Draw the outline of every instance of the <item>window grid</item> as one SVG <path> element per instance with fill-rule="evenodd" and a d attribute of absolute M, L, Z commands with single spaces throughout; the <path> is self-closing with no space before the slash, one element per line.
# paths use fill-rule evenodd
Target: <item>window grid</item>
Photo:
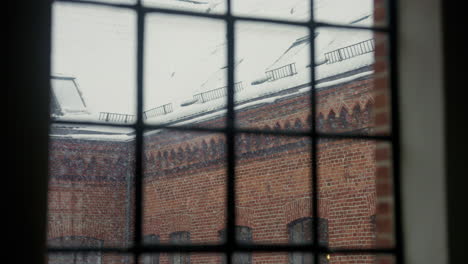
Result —
<path fill-rule="evenodd" d="M 290 252 L 294 251 L 314 253 L 314 263 L 318 263 L 320 254 L 338 253 L 343 254 L 390 254 L 394 256 L 397 263 L 403 263 L 403 237 L 401 219 L 399 131 L 397 57 L 397 31 L 396 16 L 397 4 L 395 0 L 387 0 L 388 26 L 361 26 L 314 22 L 314 11 L 311 11 L 310 20 L 305 22 L 299 22 L 275 19 L 232 15 L 231 7 L 232 0 L 226 0 L 227 10 L 225 14 L 211 14 L 165 8 L 143 6 L 141 0 L 137 0 L 136 4 L 121 4 L 80 0 L 54 0 L 51 5 L 55 2 L 63 2 L 119 8 L 134 10 L 137 16 L 137 62 L 136 66 L 137 94 L 137 115 L 135 124 L 115 124 L 92 122 L 53 120 L 51 124 L 75 124 L 133 128 L 136 134 L 135 143 L 135 230 L 132 246 L 120 248 L 114 247 L 48 247 L 47 252 L 54 253 L 95 252 L 133 254 L 135 263 L 139 262 L 140 255 L 147 253 L 196 252 L 225 253 L 228 264 L 232 263 L 232 255 L 236 252 Z M 294 137 L 309 137 L 312 141 L 311 153 L 312 215 L 318 216 L 318 201 L 317 196 L 312 194 L 318 193 L 317 164 L 317 139 L 341 139 L 370 140 L 389 142 L 393 151 L 392 167 L 393 171 L 394 226 L 395 246 L 388 248 L 356 248 L 330 249 L 319 244 L 318 221 L 312 221 L 312 244 L 253 244 L 237 243 L 235 236 L 235 156 L 235 135 L 245 133 L 264 135 L 276 135 Z M 310 98 L 311 126 L 310 131 L 305 132 L 289 131 L 273 131 L 257 129 L 243 129 L 235 127 L 234 96 L 235 89 L 234 70 L 234 25 L 236 21 L 245 21 L 304 27 L 308 28 L 310 36 L 318 28 L 359 29 L 387 33 L 389 40 L 389 73 L 391 100 L 390 104 L 391 120 L 391 135 L 373 135 L 354 133 L 321 133 L 317 132 L 315 77 L 314 67 L 310 67 L 311 85 Z M 142 162 L 143 146 L 143 132 L 148 129 L 163 129 L 210 132 L 224 134 L 226 138 L 227 152 L 227 208 L 226 239 L 225 244 L 218 245 L 143 245 L 142 222 L 143 209 L 142 204 L 143 166 Z M 170 124 L 160 125 L 144 124 L 143 97 L 143 77 L 145 16 L 150 13 L 158 13 L 215 19 L 222 20 L 226 23 L 228 72 L 226 128 L 204 128 L 187 125 L 174 127 Z M 310 46 L 310 60 L 315 60 L 315 39 Z M 310 10 L 314 10 L 314 1 L 310 0 Z"/>

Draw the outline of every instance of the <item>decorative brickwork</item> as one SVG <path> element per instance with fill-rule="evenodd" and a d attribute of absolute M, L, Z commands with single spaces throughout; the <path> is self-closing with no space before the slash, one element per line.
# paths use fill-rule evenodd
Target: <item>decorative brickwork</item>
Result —
<path fill-rule="evenodd" d="M 148 132 L 144 137 L 144 234 L 156 234 L 162 243 L 169 243 L 171 233 L 185 231 L 190 232 L 190 243 L 219 243 L 219 230 L 225 229 L 226 199 L 226 151 L 224 138 L 221 134 L 162 130 Z M 126 245 L 132 237 L 133 149 L 133 142 L 113 142 L 54 138 L 51 145 L 51 181 L 49 195 L 49 238 L 68 236 L 88 236 L 103 240 L 105 246 Z M 242 134 L 236 138 L 237 225 L 251 228 L 253 242 L 278 243 L 288 243 L 288 224 L 297 219 L 311 216 L 310 140 L 305 138 Z M 375 225 L 371 216 L 381 213 L 376 185 L 376 175 L 382 175 L 380 164 L 375 160 L 386 160 L 388 153 L 374 142 L 353 140 L 323 140 L 318 141 L 319 217 L 328 221 L 328 246 L 333 247 L 352 247 L 367 248 L 375 246 Z M 358 132 L 372 133 L 377 131 L 373 117 L 377 103 L 372 92 L 375 81 L 368 77 L 317 90 L 318 100 L 317 120 L 321 132 Z M 249 107 L 238 111 L 237 116 L 242 126 L 269 129 L 307 129 L 310 125 L 309 96 L 308 92 L 297 95 L 286 96 L 272 103 Z M 289 263 L 288 254 L 252 254 L 252 263 Z M 329 263 L 373 263 L 373 256 L 331 256 Z M 202 254 L 190 254 L 190 263 L 221 263 L 222 258 L 216 255 Z M 225 118 L 219 117 L 198 124 L 203 125 L 223 124 Z M 160 263 L 169 263 L 169 254 L 160 254 Z M 109 258 L 104 254 L 102 263 L 109 263 Z M 377 229 L 380 233 L 379 220 L 377 216 Z"/>

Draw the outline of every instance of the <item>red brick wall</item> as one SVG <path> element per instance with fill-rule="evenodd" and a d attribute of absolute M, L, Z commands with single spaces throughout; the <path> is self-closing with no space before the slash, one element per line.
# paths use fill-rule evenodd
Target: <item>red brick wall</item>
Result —
<path fill-rule="evenodd" d="M 180 231 L 190 231 L 192 243 L 219 242 L 219 231 L 225 227 L 225 186 L 226 176 L 224 138 L 218 134 L 163 131 L 145 136 L 144 221 L 144 234 L 159 234 L 161 242 L 168 242 L 170 233 Z M 107 246 L 124 244 L 128 209 L 127 205 L 128 183 L 126 179 L 130 171 L 132 143 L 101 142 L 54 139 L 51 148 L 51 179 L 49 195 L 49 238 L 75 235 L 88 236 L 104 240 Z M 252 228 L 254 242 L 275 243 L 288 243 L 287 224 L 299 218 L 311 216 L 310 141 L 304 138 L 240 135 L 237 139 L 237 224 Z M 370 217 L 375 214 L 375 200 L 376 144 L 372 142 L 343 140 L 320 140 L 319 145 L 319 217 L 328 219 L 329 247 L 369 247 L 375 244 L 375 231 Z M 322 131 L 346 132 L 360 130 L 371 132 L 374 125 L 371 116 L 374 100 L 371 94 L 373 81 L 365 79 L 342 85 L 319 90 L 318 115 L 324 117 Z M 307 128 L 310 124 L 308 104 L 309 95 L 306 93 L 277 101 L 276 104 L 246 109 L 238 112 L 242 125 L 261 128 L 282 129 Z M 253 263 L 288 263 L 288 254 L 254 254 Z M 373 256 L 331 256 L 330 263 L 372 263 Z M 220 256 L 201 254 L 192 254 L 191 263 L 219 263 Z M 161 254 L 161 263 L 168 263 L 168 254 Z M 204 123 L 219 124 L 223 121 L 219 118 Z M 333 111 L 336 118 L 330 117 Z"/>
<path fill-rule="evenodd" d="M 128 217 L 132 212 L 133 208 L 129 204 L 128 184 L 133 185 L 131 156 L 133 151 L 132 143 L 103 142 L 84 140 L 58 139 L 52 138 L 50 146 L 50 165 L 48 216 L 48 239 L 63 237 L 80 236 L 94 238 L 104 241 L 104 246 L 117 247 L 126 246 L 129 238 L 131 239 L 131 229 L 132 223 L 128 223 Z M 125 257 L 109 254 L 103 254 L 103 263 L 120 263 Z"/>

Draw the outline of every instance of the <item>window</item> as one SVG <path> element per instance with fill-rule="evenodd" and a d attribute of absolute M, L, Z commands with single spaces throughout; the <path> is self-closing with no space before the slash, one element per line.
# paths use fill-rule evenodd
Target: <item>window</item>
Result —
<path fill-rule="evenodd" d="M 239 263 L 252 263 L 257 245 L 261 252 L 265 246 L 274 253 L 285 252 L 291 263 L 327 263 L 329 254 L 346 254 L 354 250 L 361 254 L 380 254 L 400 261 L 402 257 L 399 200 L 392 201 L 400 186 L 392 182 L 380 188 L 370 184 L 392 181 L 392 155 L 398 156 L 398 137 L 393 135 L 397 117 L 390 107 L 389 84 L 392 92 L 396 92 L 396 82 L 389 82 L 395 71 L 389 71 L 387 50 L 394 54 L 393 24 L 386 21 L 367 21 L 371 16 L 358 20 L 347 17 L 348 23 L 328 17 L 330 13 L 315 16 L 314 1 L 303 1 L 300 5 L 286 8 L 291 17 L 281 20 L 271 14 L 271 2 L 264 7 L 265 13 L 259 16 L 248 10 L 248 16 L 237 16 L 235 1 L 227 1 L 227 9 L 215 10 L 220 1 L 176 1 L 195 8 L 152 8 L 151 1 L 137 1 L 138 4 L 72 1 L 74 6 L 90 6 L 122 11 L 130 22 L 126 26 L 135 30 L 135 43 L 126 43 L 123 48 L 136 48 L 136 60 L 126 57 L 123 62 L 136 61 L 136 65 L 125 63 L 120 73 L 135 72 L 127 79 L 113 72 L 111 77 L 120 77 L 112 82 L 110 94 L 117 94 L 117 85 L 136 83 L 136 87 L 124 87 L 137 95 L 126 109 L 136 110 L 134 114 L 102 111 L 98 120 L 67 115 L 53 120 L 52 136 L 57 140 L 70 139 L 66 147 L 52 144 L 57 152 L 51 161 L 59 161 L 59 166 L 51 165 L 55 189 L 51 195 L 56 215 L 50 217 L 54 232 L 78 225 L 78 232 L 84 233 L 99 230 L 115 230 L 116 234 L 102 231 L 107 251 L 131 253 L 137 263 L 143 254 L 143 262 L 159 262 L 159 256 L 150 258 L 146 254 L 169 251 L 170 263 L 189 263 L 199 250 L 224 254 Z M 319 218 L 301 218 L 288 224 L 288 234 L 283 233 L 285 224 L 304 215 L 322 216 L 322 210 L 355 210 L 359 215 L 327 213 L 336 219 L 345 215 L 346 232 L 352 232 L 351 225 L 360 226 L 360 218 L 368 220 L 375 208 L 375 200 L 395 206 L 385 214 L 383 221 L 375 220 L 393 226 L 396 230 L 376 228 L 377 232 L 386 232 L 386 239 L 374 249 L 360 248 L 359 237 L 352 236 L 341 245 L 339 239 L 328 237 L 328 222 Z M 225 41 L 211 46 L 213 54 L 222 54 L 213 61 L 224 63 L 205 80 L 197 77 L 200 83 L 186 99 L 173 104 L 159 101 L 155 87 L 175 96 L 179 93 L 173 87 L 194 83 L 191 78 L 174 81 L 181 73 L 171 69 L 171 63 L 157 65 L 164 59 L 151 61 L 151 56 L 177 61 L 192 53 L 196 55 L 208 40 Z M 241 36 L 246 31 L 264 30 L 268 27 L 278 36 L 294 31 L 298 36 L 292 43 L 266 40 L 269 48 L 256 48 L 248 57 L 244 47 L 259 45 Z M 199 229 L 207 220 L 205 212 L 226 216 L 223 245 L 209 244 L 198 247 L 208 235 L 215 236 L 216 231 Z M 240 242 L 252 241 L 252 230 L 246 226 L 238 226 L 237 202 L 242 203 L 243 210 L 259 214 L 258 245 Z M 352 108 L 358 102 L 367 116 L 364 123 L 374 127 L 370 133 L 361 133 L 359 125 L 350 126 Z M 106 204 L 94 209 L 105 214 L 105 222 L 88 210 L 95 199 L 86 195 L 95 186 L 105 193 Z M 353 52 L 357 42 L 345 43 L 350 35 L 372 40 L 375 49 L 363 52 Z M 169 237 L 169 244 L 150 246 L 155 238 L 142 236 L 149 226 L 164 238 Z M 352 54 L 333 63 L 323 63 L 325 54 L 333 50 Z M 104 52 L 115 51 L 105 59 L 111 60 L 121 53 L 117 45 L 106 45 L 92 39 L 91 48 L 100 43 Z M 208 36 L 203 25 L 194 30 L 185 28 L 198 18 L 206 25 L 212 25 L 216 36 Z M 196 76 L 208 68 L 203 65 L 192 65 L 186 76 Z M 182 186 L 183 192 L 172 191 L 159 184 L 164 180 L 171 181 L 172 186 Z M 278 48 L 277 56 L 273 59 L 260 52 Z M 196 174 L 195 170 L 216 170 L 223 171 L 217 174 Z M 371 194 L 383 190 L 386 199 L 374 199 Z M 198 190 L 201 197 L 185 196 L 191 189 Z M 180 31 L 167 28 L 165 23 L 181 25 Z M 260 61 L 265 64 L 253 71 L 250 63 Z M 50 246 L 50 253 L 60 252 L 62 245 Z M 201 184 L 193 183 L 187 176 L 199 176 Z M 86 146 L 89 152 L 84 155 L 74 147 Z M 72 212 L 72 217 L 60 217 L 65 208 Z M 107 138 L 105 143 L 90 142 L 95 137 Z M 284 215 L 285 208 L 294 213 L 301 210 L 295 217 Z M 159 78 L 156 68 L 164 68 L 164 78 Z M 91 131 L 80 126 L 104 126 Z M 243 174 L 253 167 L 257 168 L 259 173 Z M 95 68 L 80 65 L 82 69 L 95 73 Z M 246 163 L 256 161 L 254 166 L 240 165 L 239 160 Z M 344 42 L 334 41 L 332 37 L 340 35 Z M 180 45 L 168 54 L 164 49 Z M 83 215 L 78 209 L 88 212 L 93 218 Z M 342 232 L 339 227 L 331 225 L 335 232 Z M 216 186 L 208 192 L 201 187 Z M 189 36 L 201 28 L 199 36 Z M 351 203 L 340 209 L 340 202 Z M 71 249 L 79 251 L 79 246 L 70 245 Z M 226 203 L 220 198 L 225 190 Z M 114 98 L 126 100 L 125 94 Z M 204 109 L 194 113 L 187 109 Z M 213 227 L 219 229 L 219 223 L 211 223 Z M 372 160 L 373 154 L 383 160 Z M 270 164 L 259 166 L 270 158 Z M 238 81 L 239 76 L 251 79 Z M 224 151 L 215 151 L 220 144 Z M 186 44 L 194 50 L 181 48 Z M 72 0 L 57 0 L 66 4 Z M 81 47 L 75 43 L 66 47 Z M 257 117 L 248 115 L 257 111 Z M 269 180 L 260 182 L 260 176 Z M 365 12 L 378 12 L 372 8 Z M 350 224 L 349 219 L 359 219 Z M 173 41 L 179 38 L 187 41 Z"/>
<path fill-rule="evenodd" d="M 247 243 L 247 244 L 252 242 L 252 229 L 246 226 L 236 226 L 236 237 L 240 243 Z M 237 264 L 251 264 L 252 262 L 252 254 L 248 253 L 238 253 L 233 256 L 233 258 L 232 263 Z M 219 231 L 220 240 L 225 242 L 225 234 L 226 230 L 224 229 Z M 223 258 L 223 264 L 227 263 L 226 258 Z"/>
<path fill-rule="evenodd" d="M 308 217 L 295 220 L 288 225 L 289 241 L 293 244 L 306 244 L 312 242 L 313 231 L 312 227 L 312 223 L 315 218 Z M 322 218 L 318 218 L 319 236 L 319 244 L 323 246 L 328 246 L 328 221 Z M 307 253 L 300 253 L 294 252 L 290 254 L 290 264 L 309 264 L 314 263 L 312 255 Z M 327 256 L 320 256 L 320 264 L 328 264 Z"/>
<path fill-rule="evenodd" d="M 434 150 L 434 143 L 443 147 L 443 135 L 432 135 L 429 140 L 432 144 L 427 144 L 429 138 L 420 136 L 421 122 L 427 125 L 425 131 L 443 130 L 443 124 L 439 122 L 444 115 L 440 105 L 433 101 L 441 102 L 443 87 L 441 73 L 443 68 L 439 59 L 444 49 L 440 48 L 441 39 L 440 14 L 446 13 L 448 17 L 455 20 L 459 17 L 456 12 L 439 12 L 442 1 L 400 1 L 399 20 L 400 27 L 406 27 L 399 34 L 403 49 L 399 53 L 403 59 L 402 64 L 407 66 L 398 71 L 404 75 L 400 78 L 402 85 L 399 95 L 404 99 L 402 113 L 405 117 L 403 130 L 417 135 L 419 142 L 410 137 L 408 141 L 420 146 L 417 150 L 405 145 L 404 149 L 411 149 L 403 154 L 408 158 L 413 157 L 423 163 L 415 164 L 408 159 L 401 165 L 410 164 L 411 170 L 403 175 L 402 184 L 405 188 L 405 223 L 412 232 L 405 233 L 405 246 L 415 250 L 405 251 L 408 258 L 418 259 L 420 263 L 448 263 L 447 253 L 454 253 L 452 248 L 441 252 L 437 249 L 448 248 L 445 238 L 447 224 L 441 220 L 446 215 L 444 197 L 445 193 L 444 184 L 446 174 L 440 164 L 444 159 L 444 151 L 438 148 Z M 39 140 L 30 133 L 21 133 L 29 131 L 32 123 L 36 135 L 45 136 L 48 131 L 40 126 L 48 123 L 46 100 L 44 95 L 48 89 L 50 32 L 49 1 L 36 1 L 22 7 L 22 11 L 35 15 L 28 16 L 15 16 L 17 21 L 23 22 L 19 28 L 23 33 L 15 39 L 16 49 L 21 55 L 14 60 L 15 64 L 26 69 L 21 71 L 14 71 L 19 89 L 15 89 L 19 95 L 8 101 L 17 109 L 16 113 L 23 111 L 26 114 L 18 115 L 9 124 L 18 124 L 21 128 L 9 129 L 28 143 L 16 147 L 21 150 L 14 156 L 24 164 L 32 164 L 22 171 L 17 171 L 15 179 L 21 186 L 23 180 L 34 183 L 24 191 L 25 200 L 30 200 L 33 205 L 29 204 L 28 208 L 40 208 L 31 217 L 31 210 L 22 210 L 22 220 L 27 220 L 28 224 L 16 226 L 43 239 L 26 239 L 21 245 L 32 247 L 37 250 L 17 257 L 33 257 L 35 261 L 23 261 L 29 263 L 43 263 L 44 220 L 46 212 L 44 198 L 47 191 L 45 187 L 47 166 L 42 160 L 46 157 L 47 147 L 42 147 L 41 155 L 36 151 L 29 151 L 31 146 L 43 146 L 47 144 L 46 140 Z M 463 152 L 455 154 L 450 160 L 463 161 Z M 420 49 L 420 43 L 435 43 L 426 49 Z M 425 236 L 429 232 L 437 237 L 428 242 Z M 450 99 L 447 104 L 455 108 L 460 105 Z M 455 195 L 464 193 L 450 189 L 450 195 Z M 463 10 L 460 5 L 448 5 L 457 10 Z M 427 58 L 429 63 L 420 64 L 420 58 Z M 433 203 L 426 203 L 426 196 L 431 196 Z M 462 256 L 451 261 L 463 263 Z M 421 187 L 421 182 L 430 184 L 430 188 Z M 457 137 L 452 136 L 457 145 L 462 148 Z M 458 209 L 454 206 L 454 211 L 449 210 L 449 218 Z M 426 154 L 422 160 L 415 152 Z M 427 162 L 428 156 L 439 162 Z M 417 99 L 407 97 L 408 93 L 412 93 Z M 402 137 L 404 145 L 406 140 L 406 132 Z M 18 169 L 16 165 L 10 163 L 10 167 Z M 462 175 L 462 171 L 450 176 Z M 458 64 L 448 63 L 456 68 Z M 452 113 L 464 114 L 457 110 Z M 449 234 L 455 234 L 458 228 Z M 459 49 L 451 49 L 456 53 Z M 416 92 L 424 89 L 424 93 Z M 463 118 L 453 118 L 458 121 Z M 463 232 L 457 233 L 463 237 Z M 412 125 L 408 130 L 407 124 Z M 28 78 L 21 78 L 28 74 Z M 457 225 L 448 225 L 452 228 Z M 454 26 L 454 31 L 459 30 Z M 455 41 L 448 43 L 460 43 Z M 463 96 L 457 96 L 462 100 Z"/>
<path fill-rule="evenodd" d="M 179 232 L 175 232 L 170 234 L 170 240 L 171 244 L 176 245 L 187 245 L 190 241 L 190 233 L 185 231 L 181 231 Z M 189 264 L 190 262 L 190 254 L 182 253 L 174 253 L 176 254 L 171 254 L 170 259 L 172 264 Z"/>
<path fill-rule="evenodd" d="M 53 264 L 64 264 L 62 263 L 71 264 L 102 264 L 101 252 L 74 252 L 72 253 L 63 253 L 53 254 L 49 255 L 48 259 L 48 263 Z M 103 241 L 92 238 L 86 237 L 79 237 L 72 236 L 68 237 L 62 237 L 50 239 L 47 243 L 52 246 L 57 246 L 80 247 L 99 248 L 103 246 Z"/>
<path fill-rule="evenodd" d="M 154 253 L 150 254 L 147 254 L 143 255 L 142 260 L 143 258 L 143 264 L 159 264 L 159 253 Z M 159 243 L 159 236 L 152 234 L 148 235 L 145 235 L 143 238 L 144 243 L 148 245 L 155 245 Z"/>

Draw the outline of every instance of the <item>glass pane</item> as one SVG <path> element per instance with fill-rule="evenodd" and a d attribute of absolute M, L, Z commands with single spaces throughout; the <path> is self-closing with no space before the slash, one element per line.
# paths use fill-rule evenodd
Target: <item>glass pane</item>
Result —
<path fill-rule="evenodd" d="M 226 0 L 143 0 L 143 4 L 148 6 L 164 8 L 180 10 L 196 12 L 207 13 L 212 13 L 216 14 L 225 13 L 227 9 Z"/>
<path fill-rule="evenodd" d="M 310 115 L 310 37 L 307 29 L 299 27 L 271 25 L 273 24 L 238 22 L 236 28 L 236 67 L 235 76 L 236 80 L 235 91 L 237 126 L 244 128 L 253 128 L 285 130 L 304 130 L 310 127 L 307 116 Z"/>
<path fill-rule="evenodd" d="M 131 255 L 118 254 L 114 253 L 90 252 L 74 252 L 72 253 L 50 253 L 46 256 L 47 260 L 46 263 L 51 264 L 100 264 L 121 263 L 130 264 L 134 263 L 134 257 Z"/>
<path fill-rule="evenodd" d="M 133 123 L 135 119 L 135 111 L 136 107 L 135 98 L 135 39 L 136 17 L 133 11 L 99 6 L 56 2 L 53 5 L 52 45 L 51 108 L 52 119 L 102 122 L 107 123 Z"/>
<path fill-rule="evenodd" d="M 146 20 L 147 26 L 145 58 L 145 83 L 144 116 L 147 122 L 153 124 L 180 125 L 188 125 L 210 127 L 217 127 L 224 126 L 224 121 L 226 102 L 226 46 L 225 27 L 224 23 L 215 20 L 156 14 L 150 14 Z"/>
<path fill-rule="evenodd" d="M 318 146 L 319 206 L 319 213 L 328 220 L 328 244 L 330 248 L 361 248 L 390 247 L 394 246 L 393 211 L 393 202 L 391 168 L 392 161 L 390 145 L 385 142 L 358 140 L 331 140 L 321 139 Z"/>
<path fill-rule="evenodd" d="M 241 134 L 236 139 L 236 156 L 237 160 L 236 169 L 236 207 L 237 213 L 236 226 L 247 226 L 252 229 L 253 243 L 270 243 L 285 244 L 292 241 L 290 229 L 295 227 L 290 224 L 299 219 L 311 217 L 311 201 L 310 196 L 311 192 L 310 163 L 310 140 L 306 138 L 284 137 L 261 135 Z M 302 226 L 298 226 L 299 229 L 295 230 L 304 240 L 306 235 L 303 231 Z"/>
<path fill-rule="evenodd" d="M 233 0 L 232 3 L 233 9 L 233 13 L 236 15 L 259 17 L 290 20 L 295 21 L 305 21 L 310 19 L 310 0 L 297 0 L 293 1 L 275 0 Z"/>
<path fill-rule="evenodd" d="M 186 259 L 173 259 L 176 254 L 172 253 L 164 253 L 156 254 L 158 253 L 148 254 L 142 254 L 139 261 L 140 264 L 154 264 L 165 263 L 178 264 L 201 263 L 218 263 L 216 264 L 224 263 L 225 258 L 223 254 L 213 253 L 205 253 L 194 252 L 190 253 L 186 253 Z"/>
<path fill-rule="evenodd" d="M 56 247 L 86 247 L 127 246 L 131 243 L 133 226 L 133 198 L 134 174 L 133 169 L 134 141 L 133 131 L 129 129 L 119 129 L 104 127 L 54 125 L 51 129 L 50 139 L 48 209 L 48 245 Z"/>
<path fill-rule="evenodd" d="M 225 228 L 226 192 L 225 137 L 221 134 L 215 134 L 192 132 L 180 132 L 168 130 L 145 131 L 144 158 L 145 175 L 144 180 L 144 216 L 143 229 L 144 235 L 153 234 L 159 236 L 161 243 L 178 244 L 194 244 L 219 243 L 221 239 L 219 231 Z"/>
<path fill-rule="evenodd" d="M 393 264 L 397 263 L 395 256 L 391 255 L 387 255 L 383 254 L 384 255 L 356 254 L 347 254 L 349 255 L 341 254 L 327 254 L 320 257 L 322 261 L 326 260 L 329 262 L 322 262 L 325 263 L 345 263 L 380 264 Z"/>
<path fill-rule="evenodd" d="M 290 253 L 284 252 L 280 252 L 260 253 L 254 252 L 256 253 L 252 253 L 252 263 L 282 263 L 286 264 L 288 263 L 292 263 L 294 262 L 290 262 L 290 256 L 289 258 Z"/>
<path fill-rule="evenodd" d="M 134 4 L 138 1 L 136 0 L 88 0 L 88 1 L 104 3 L 117 4 Z"/>
<path fill-rule="evenodd" d="M 317 131 L 324 133 L 378 134 L 390 134 L 390 102 L 388 57 L 386 35 L 366 30 L 350 30 L 322 28 L 317 31 L 316 52 L 316 76 Z"/>
<path fill-rule="evenodd" d="M 338 24 L 344 24 L 356 26 L 381 26 L 386 24 L 386 0 L 314 0 L 314 19 L 317 21 Z"/>

